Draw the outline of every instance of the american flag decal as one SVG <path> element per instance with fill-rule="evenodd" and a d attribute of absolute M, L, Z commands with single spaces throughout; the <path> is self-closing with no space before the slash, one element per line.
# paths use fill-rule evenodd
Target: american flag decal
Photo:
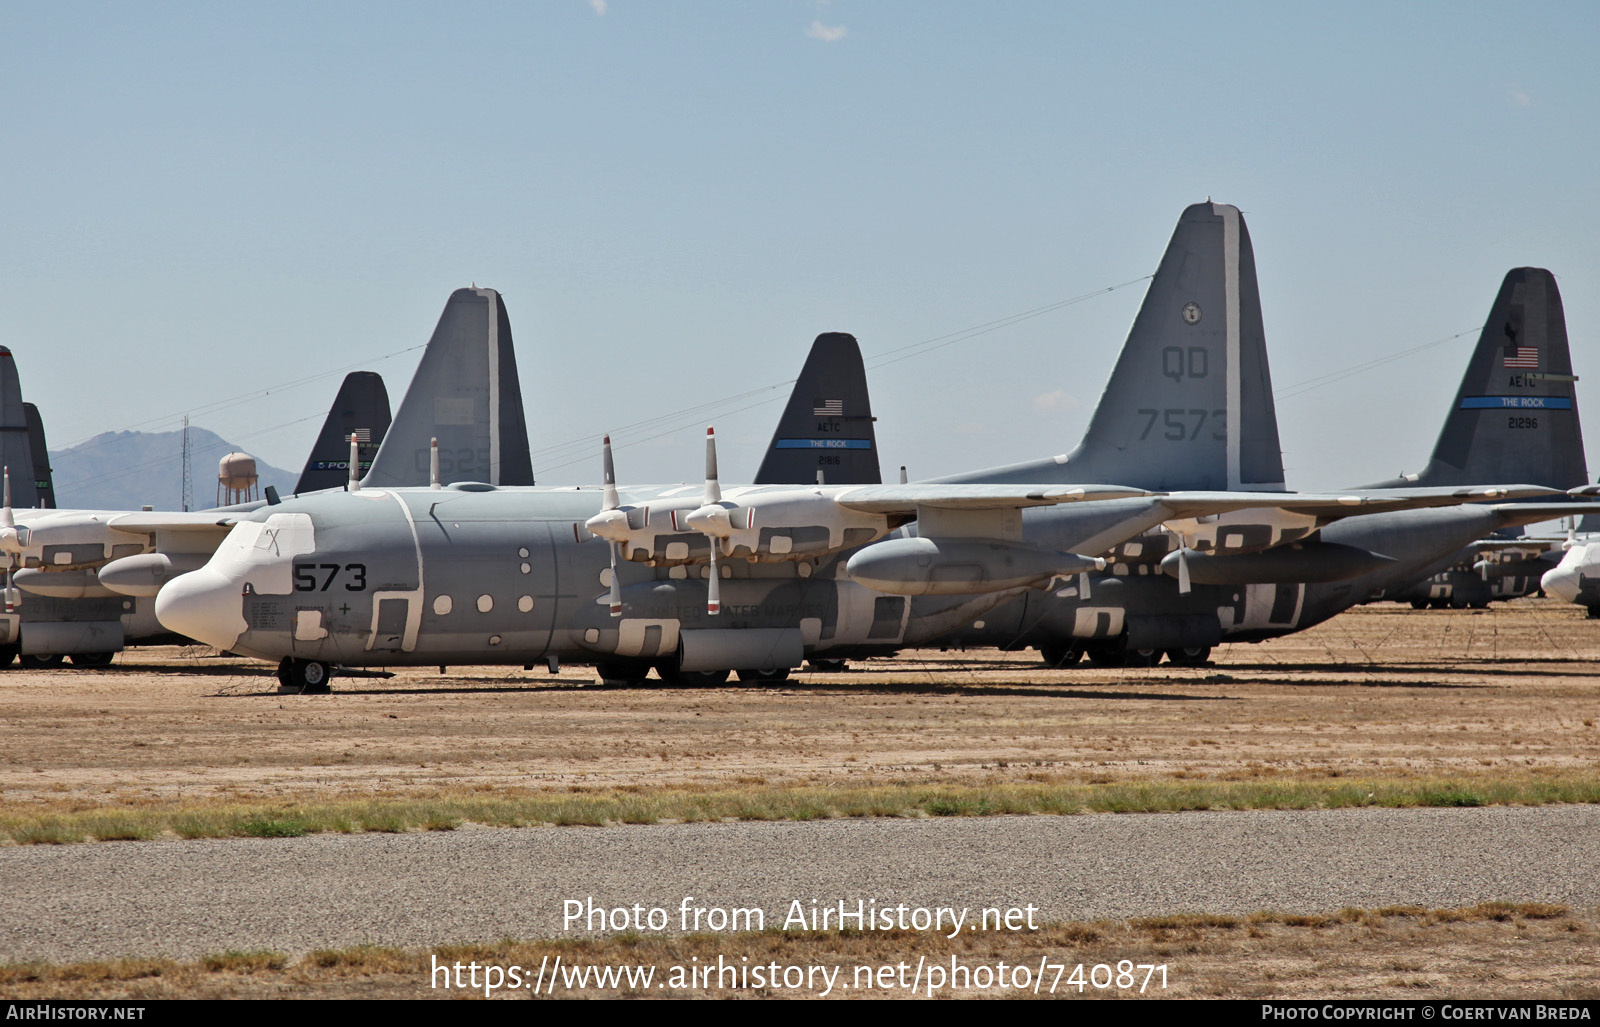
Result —
<path fill-rule="evenodd" d="M 842 416 L 842 399 L 815 399 L 813 413 L 817 416 Z"/>
<path fill-rule="evenodd" d="M 1503 358 L 1503 364 L 1507 368 L 1537 369 L 1539 365 L 1538 360 L 1538 350 L 1534 347 L 1516 346 L 1513 353 L 1509 346 Z"/>

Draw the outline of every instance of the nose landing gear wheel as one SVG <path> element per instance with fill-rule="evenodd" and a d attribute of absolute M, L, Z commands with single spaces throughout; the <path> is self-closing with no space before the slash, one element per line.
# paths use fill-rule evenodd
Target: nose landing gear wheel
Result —
<path fill-rule="evenodd" d="M 329 694 L 331 689 L 328 683 L 332 676 L 332 667 L 324 661 L 285 659 L 280 662 L 277 672 L 281 694 Z"/>

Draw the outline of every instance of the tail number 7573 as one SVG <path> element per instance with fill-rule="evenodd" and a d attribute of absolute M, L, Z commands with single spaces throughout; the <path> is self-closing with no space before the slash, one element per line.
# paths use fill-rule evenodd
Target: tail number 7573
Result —
<path fill-rule="evenodd" d="M 367 570 L 364 564 L 356 563 L 341 565 L 333 563 L 315 564 L 308 563 L 298 564 L 294 565 L 294 590 L 301 592 L 328 591 L 337 579 L 344 579 L 344 589 L 348 591 L 364 591 L 367 587 Z"/>

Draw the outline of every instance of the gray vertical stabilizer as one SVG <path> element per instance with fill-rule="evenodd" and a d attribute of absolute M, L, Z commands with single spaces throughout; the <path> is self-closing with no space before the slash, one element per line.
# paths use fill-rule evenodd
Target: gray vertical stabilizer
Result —
<path fill-rule="evenodd" d="M 492 289 L 467 288 L 455 291 L 449 299 L 416 372 L 363 484 L 369 487 L 397 487 L 429 481 L 431 438 L 439 439 L 441 475 L 446 482 L 477 481 L 500 485 L 533 485 L 531 458 L 509 321 L 500 295 Z"/>
<path fill-rule="evenodd" d="M 864 364 L 857 341 L 851 334 L 832 332 L 817 335 L 753 483 L 758 484 L 815 484 L 820 471 L 825 485 L 880 484 L 880 470 Z"/>
<path fill-rule="evenodd" d="M 25 401 L 24 406 L 28 437 L 33 466 L 33 477 L 38 507 L 48 509 L 56 508 L 53 486 L 53 477 L 42 420 L 36 405 Z"/>
<path fill-rule="evenodd" d="M 296 494 L 344 487 L 348 481 L 349 439 L 353 433 L 357 436 L 359 458 L 363 471 L 369 468 L 389 428 L 391 419 L 389 398 L 382 377 L 374 372 L 361 371 L 348 374 L 343 381 L 295 488 Z M 419 486 L 428 485 L 426 467 L 421 476 L 404 484 Z"/>
<path fill-rule="evenodd" d="M 945 482 L 1115 483 L 1158 490 L 1283 490 L 1284 478 L 1253 252 L 1245 222 L 1236 206 L 1207 202 L 1188 207 L 1181 216 L 1080 445 L 1067 456 L 938 479 Z"/>
<path fill-rule="evenodd" d="M 9 348 L 0 347 L 0 465 L 9 471 L 13 508 L 31 508 L 38 505 L 39 499 L 35 485 L 34 464 L 28 430 L 27 417 L 14 358 Z"/>
<path fill-rule="evenodd" d="M 1382 486 L 1451 486 L 1518 482 L 1565 489 L 1585 484 L 1588 478 L 1562 303 L 1554 276 L 1546 269 L 1523 267 L 1507 272 L 1428 463 L 1419 474 L 1383 482 Z"/>

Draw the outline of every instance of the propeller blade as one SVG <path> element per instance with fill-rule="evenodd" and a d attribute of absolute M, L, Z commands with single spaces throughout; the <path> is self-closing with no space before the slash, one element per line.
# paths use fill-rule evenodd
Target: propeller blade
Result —
<path fill-rule="evenodd" d="M 4 470 L 3 499 L 3 508 L 0 508 L 0 527 L 14 527 L 14 520 L 11 497 L 11 489 L 8 465 Z"/>
<path fill-rule="evenodd" d="M 708 427 L 706 445 L 706 476 L 704 500 L 705 506 L 721 502 L 721 495 L 718 475 L 714 427 Z"/>
<path fill-rule="evenodd" d="M 442 486 L 440 470 L 440 459 L 437 436 L 430 439 L 430 488 L 439 490 Z"/>
<path fill-rule="evenodd" d="M 708 581 L 708 590 L 707 611 L 708 615 L 720 615 L 720 570 L 718 556 L 720 545 L 719 540 L 710 537 L 710 571 Z"/>
<path fill-rule="evenodd" d="M 612 617 L 620 617 L 622 612 L 622 606 L 618 568 L 619 559 L 618 555 L 620 544 L 615 542 L 610 542 L 610 562 L 611 575 L 609 599 L 609 612 Z"/>
<path fill-rule="evenodd" d="M 619 506 L 619 497 L 617 492 L 611 441 L 609 435 L 605 435 L 603 439 L 603 501 L 602 510 L 616 510 Z"/>
<path fill-rule="evenodd" d="M 1082 600 L 1091 600 L 1090 575 L 1085 571 L 1078 574 L 1079 590 L 1079 598 Z"/>
<path fill-rule="evenodd" d="M 1189 594 L 1191 590 L 1191 583 L 1187 558 L 1188 547 L 1181 547 L 1179 551 L 1178 566 L 1178 589 L 1180 594 Z"/>

